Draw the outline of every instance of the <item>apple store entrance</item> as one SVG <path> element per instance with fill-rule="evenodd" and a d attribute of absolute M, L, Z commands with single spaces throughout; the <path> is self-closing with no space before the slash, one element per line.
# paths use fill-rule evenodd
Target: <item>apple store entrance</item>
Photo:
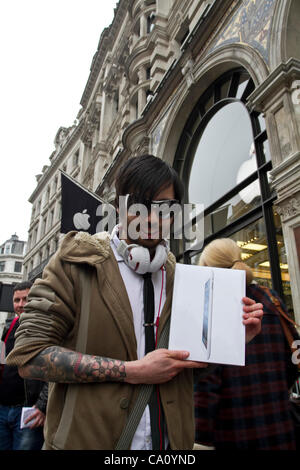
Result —
<path fill-rule="evenodd" d="M 254 83 L 244 69 L 234 69 L 218 78 L 200 98 L 189 118 L 182 133 L 174 160 L 174 166 L 185 183 L 186 191 L 186 203 L 204 204 L 204 246 L 190 246 L 181 241 L 172 240 L 172 248 L 176 253 L 179 262 L 198 264 L 201 251 L 205 245 L 215 238 L 230 237 L 238 243 L 242 250 L 242 257 L 253 270 L 255 280 L 276 290 L 283 298 L 289 309 L 293 314 L 288 268 L 280 218 L 273 205 L 277 195 L 271 189 L 269 174 L 272 167 L 264 118 L 257 111 L 249 111 L 247 107 L 247 99 L 254 89 Z"/>

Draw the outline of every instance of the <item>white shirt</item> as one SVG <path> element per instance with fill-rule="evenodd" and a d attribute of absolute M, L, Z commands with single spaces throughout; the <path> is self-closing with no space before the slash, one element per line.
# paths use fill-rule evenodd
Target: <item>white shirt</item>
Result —
<path fill-rule="evenodd" d="M 124 284 L 126 288 L 133 315 L 134 328 L 137 344 L 137 356 L 140 360 L 145 354 L 145 327 L 143 326 L 144 320 L 143 284 L 143 279 L 142 275 L 135 273 L 131 268 L 127 266 L 122 256 L 118 254 L 116 247 L 119 242 L 117 235 L 114 235 L 111 244 L 112 249 L 117 261 Z M 131 450 L 152 450 L 151 428 L 149 407 L 147 405 L 132 441 Z M 154 321 L 156 322 L 158 314 L 161 314 L 166 298 L 166 270 L 160 270 L 152 275 L 152 280 L 154 289 L 155 307 Z M 156 325 L 153 332 L 156 336 Z M 160 313 L 158 311 L 160 305 Z"/>

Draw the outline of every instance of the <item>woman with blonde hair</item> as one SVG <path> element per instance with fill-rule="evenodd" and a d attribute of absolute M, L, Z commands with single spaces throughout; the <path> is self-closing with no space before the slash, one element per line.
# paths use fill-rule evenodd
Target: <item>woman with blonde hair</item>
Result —
<path fill-rule="evenodd" d="M 221 238 L 213 241 L 204 249 L 201 255 L 199 264 L 202 266 L 206 266 L 244 270 L 246 271 L 246 284 L 248 285 L 252 282 L 253 278 L 253 274 L 251 268 L 242 261 L 241 254 L 241 250 L 237 244 L 232 239 L 226 238 Z"/>
<path fill-rule="evenodd" d="M 295 450 L 296 446 L 294 427 L 290 412 L 289 390 L 298 376 L 298 370 L 291 360 L 291 351 L 285 337 L 280 321 L 280 314 L 274 303 L 275 298 L 285 310 L 283 302 L 274 291 L 270 291 L 271 295 L 262 287 L 253 281 L 253 273 L 249 266 L 242 261 L 240 248 L 233 240 L 222 238 L 213 241 L 205 247 L 200 258 L 200 265 L 213 267 L 246 270 L 246 295 L 265 306 L 261 333 L 246 345 L 246 363 L 245 367 L 235 366 L 218 366 L 214 373 L 201 380 L 195 387 L 196 442 L 222 450 L 232 449 L 251 450 Z M 299 338 L 297 331 L 291 324 L 290 329 L 295 339 Z"/>

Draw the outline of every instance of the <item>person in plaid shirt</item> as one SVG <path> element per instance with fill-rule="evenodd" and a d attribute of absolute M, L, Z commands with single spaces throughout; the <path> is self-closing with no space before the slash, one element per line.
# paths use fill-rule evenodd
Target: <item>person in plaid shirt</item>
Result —
<path fill-rule="evenodd" d="M 247 296 L 264 305 L 264 313 L 261 333 L 246 345 L 246 363 L 244 367 L 236 366 L 218 365 L 211 374 L 198 382 L 195 386 L 195 401 L 196 443 L 214 447 L 217 450 L 296 450 L 295 432 L 290 410 L 289 391 L 298 377 L 298 367 L 292 362 L 291 351 L 280 323 L 280 315 L 267 291 L 262 287 L 252 282 L 253 277 L 251 269 L 241 261 L 240 249 L 232 239 L 218 239 L 210 243 L 204 250 L 200 259 L 200 265 L 246 270 Z M 294 338 L 299 339 L 298 331 L 289 323 L 289 327 Z M 272 296 L 279 300 L 281 308 L 286 311 L 284 304 L 275 292 L 271 291 Z"/>

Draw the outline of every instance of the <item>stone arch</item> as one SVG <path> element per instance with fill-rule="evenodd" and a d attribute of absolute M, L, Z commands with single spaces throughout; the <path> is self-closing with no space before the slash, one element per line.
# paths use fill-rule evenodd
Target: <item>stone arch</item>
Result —
<path fill-rule="evenodd" d="M 286 56 L 285 57 L 287 61 L 291 57 L 298 59 L 300 59 L 299 40 L 300 42 L 300 25 L 299 21 L 300 15 L 300 2 L 297 0 L 291 0 L 288 12 L 287 25 L 286 29 L 285 46 L 285 52 Z"/>
<path fill-rule="evenodd" d="M 176 95 L 173 106 L 171 106 L 156 154 L 172 164 L 180 136 L 187 120 L 195 105 L 200 97 L 211 83 L 224 73 L 234 68 L 243 67 L 249 74 L 253 80 L 256 87 L 265 81 L 269 72 L 266 64 L 260 55 L 252 48 L 243 44 L 231 44 L 219 48 L 213 52 L 200 64 L 195 66 L 193 72 L 195 80 L 191 88 L 185 88 L 181 93 Z"/>
<path fill-rule="evenodd" d="M 274 18 L 272 23 L 270 41 L 270 69 L 273 70 L 282 62 L 287 62 L 292 57 L 300 60 L 299 40 L 300 42 L 300 26 L 299 22 L 300 12 L 300 4 L 299 0 L 281 0 L 277 2 L 274 13 Z"/>

